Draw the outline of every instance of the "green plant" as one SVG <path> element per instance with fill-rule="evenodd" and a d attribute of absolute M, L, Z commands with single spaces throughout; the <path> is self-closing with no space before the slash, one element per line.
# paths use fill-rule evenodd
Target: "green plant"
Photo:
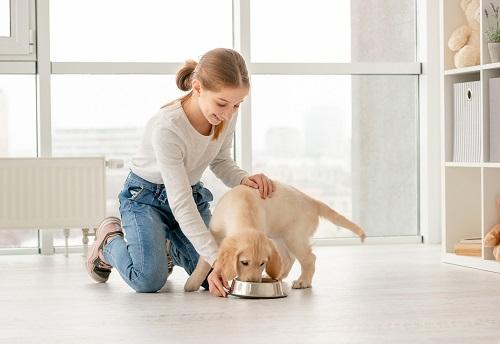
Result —
<path fill-rule="evenodd" d="M 488 38 L 488 42 L 491 43 L 500 43 L 500 38 L 499 15 L 499 10 L 500 6 L 495 7 L 495 5 L 491 2 L 490 1 L 490 5 L 492 9 L 491 17 L 495 18 L 495 22 L 492 27 L 490 24 L 489 17 L 490 19 L 490 14 L 487 9 L 484 10 L 486 18 L 487 27 L 486 32 L 485 32 Z"/>

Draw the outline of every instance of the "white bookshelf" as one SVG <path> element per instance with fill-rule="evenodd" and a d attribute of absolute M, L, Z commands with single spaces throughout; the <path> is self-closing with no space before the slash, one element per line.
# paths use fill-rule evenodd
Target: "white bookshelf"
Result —
<path fill-rule="evenodd" d="M 500 162 L 489 162 L 489 79 L 500 77 L 500 63 L 491 63 L 488 51 L 487 43 L 483 30 L 485 23 L 484 9 L 491 1 L 498 5 L 500 0 L 482 0 L 481 7 L 481 65 L 458 69 L 454 68 L 453 59 L 454 53 L 448 49 L 447 42 L 452 32 L 459 26 L 465 24 L 465 18 L 460 7 L 460 0 L 440 0 L 441 96 L 441 155 L 442 195 L 442 225 L 443 231 L 442 240 L 443 262 L 500 273 L 500 263 L 494 259 L 491 248 L 483 248 L 481 257 L 462 256 L 454 254 L 454 245 L 463 238 L 470 237 L 479 237 L 483 238 L 493 225 L 500 222 L 495 206 L 495 198 L 500 195 Z M 453 83 L 469 81 L 481 81 L 481 110 L 482 114 L 481 129 L 481 162 L 453 162 Z"/>

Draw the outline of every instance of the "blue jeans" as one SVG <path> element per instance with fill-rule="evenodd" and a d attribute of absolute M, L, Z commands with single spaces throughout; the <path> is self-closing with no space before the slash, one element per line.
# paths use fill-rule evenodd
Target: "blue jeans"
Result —
<path fill-rule="evenodd" d="M 183 267 L 189 275 L 193 272 L 199 259 L 199 255 L 191 243 L 181 230 L 171 211 L 164 185 L 151 183 L 130 172 L 119 195 L 121 217 L 125 238 L 116 237 L 105 245 L 103 251 L 105 260 L 119 271 L 121 276 L 130 287 L 139 292 L 156 292 L 163 287 L 168 277 L 168 270 L 165 243 L 167 239 L 171 240 L 171 252 L 174 264 Z M 207 226 L 211 217 L 209 202 L 213 200 L 213 196 L 209 190 L 203 187 L 203 183 L 199 182 L 192 186 L 193 197 L 199 212 Z"/>

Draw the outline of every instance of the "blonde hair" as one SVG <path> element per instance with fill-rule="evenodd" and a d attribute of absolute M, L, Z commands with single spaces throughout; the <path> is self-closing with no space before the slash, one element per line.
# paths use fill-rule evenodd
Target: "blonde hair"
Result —
<path fill-rule="evenodd" d="M 176 72 L 176 81 L 177 87 L 183 91 L 191 91 L 179 99 L 183 103 L 192 96 L 192 81 L 196 79 L 202 84 L 205 89 L 215 92 L 219 91 L 223 88 L 229 88 L 250 87 L 249 77 L 245 62 L 242 56 L 235 50 L 223 48 L 217 48 L 207 52 L 201 57 L 199 62 L 192 60 L 187 60 L 184 65 Z M 224 122 L 222 122 L 215 127 L 213 135 L 214 141 L 218 138 L 224 127 Z"/>

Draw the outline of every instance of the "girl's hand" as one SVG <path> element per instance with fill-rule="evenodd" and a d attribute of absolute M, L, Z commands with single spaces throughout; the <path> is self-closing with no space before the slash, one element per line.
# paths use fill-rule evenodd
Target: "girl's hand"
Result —
<path fill-rule="evenodd" d="M 275 191 L 275 187 L 271 179 L 261 173 L 262 174 L 257 174 L 247 177 L 243 178 L 240 184 L 248 186 L 259 190 L 262 199 L 272 196 L 270 195 Z"/>
<path fill-rule="evenodd" d="M 210 293 L 214 296 L 221 297 L 227 297 L 227 291 L 225 291 L 230 289 L 228 282 L 222 275 L 221 267 L 219 265 L 216 260 L 212 271 L 207 278 L 209 285 L 209 289 Z"/>

